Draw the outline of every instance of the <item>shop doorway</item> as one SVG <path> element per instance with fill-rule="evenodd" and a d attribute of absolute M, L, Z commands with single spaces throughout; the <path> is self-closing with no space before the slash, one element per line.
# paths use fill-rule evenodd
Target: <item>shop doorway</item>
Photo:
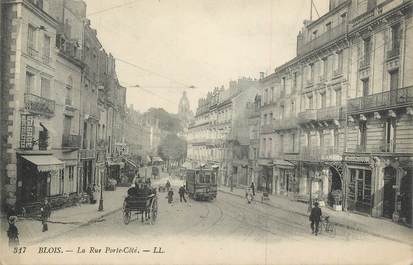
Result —
<path fill-rule="evenodd" d="M 401 179 L 400 188 L 400 217 L 403 224 L 409 225 L 413 228 L 412 211 L 412 189 L 413 185 L 412 180 L 413 169 L 412 168 L 408 168 L 407 170 L 406 168 L 407 174 Z"/>
<path fill-rule="evenodd" d="M 383 217 L 390 218 L 392 218 L 393 213 L 395 209 L 395 190 L 394 186 L 396 185 L 396 176 L 397 172 L 395 168 L 391 167 L 386 167 L 384 171 L 384 178 L 383 199 Z"/>
<path fill-rule="evenodd" d="M 342 203 L 343 194 L 342 189 L 342 180 L 340 175 L 337 170 L 333 167 L 330 167 L 331 176 L 331 183 L 329 183 L 330 188 L 329 193 L 329 199 L 328 201 L 330 206 L 333 206 L 333 204 L 337 204 Z"/>

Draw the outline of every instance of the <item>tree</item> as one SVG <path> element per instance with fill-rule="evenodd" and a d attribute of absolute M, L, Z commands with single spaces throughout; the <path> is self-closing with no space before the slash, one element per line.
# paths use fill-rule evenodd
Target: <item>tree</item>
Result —
<path fill-rule="evenodd" d="M 161 130 L 176 134 L 183 131 L 183 129 L 180 121 L 177 115 L 168 113 L 164 109 L 160 108 L 149 108 L 148 111 L 143 114 L 146 120 L 154 121 L 157 120 L 159 121 L 159 126 Z"/>
<path fill-rule="evenodd" d="M 185 140 L 179 137 L 175 134 L 169 134 L 164 138 L 162 139 L 160 144 L 158 148 L 158 154 L 162 159 L 166 161 L 169 160 L 174 160 L 178 161 L 184 159 L 186 156 L 187 144 Z"/>

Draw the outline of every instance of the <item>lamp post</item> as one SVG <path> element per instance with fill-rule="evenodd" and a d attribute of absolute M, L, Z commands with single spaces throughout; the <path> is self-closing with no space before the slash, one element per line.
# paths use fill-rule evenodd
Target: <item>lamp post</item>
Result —
<path fill-rule="evenodd" d="M 100 176 L 101 187 L 100 188 L 100 197 L 98 211 L 103 211 L 103 178 L 104 177 Z M 105 173 L 106 171 L 107 166 L 106 168 L 106 162 L 105 165 Z"/>

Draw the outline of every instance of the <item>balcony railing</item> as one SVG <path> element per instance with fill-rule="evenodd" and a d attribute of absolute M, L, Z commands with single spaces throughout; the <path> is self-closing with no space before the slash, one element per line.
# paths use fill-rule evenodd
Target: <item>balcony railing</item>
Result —
<path fill-rule="evenodd" d="M 334 120 L 338 120 L 345 119 L 344 111 L 343 107 L 337 106 L 330 106 L 332 107 L 328 107 L 320 109 L 317 110 L 317 120 L 321 121 Z"/>
<path fill-rule="evenodd" d="M 302 55 L 306 53 L 310 52 L 334 40 L 341 36 L 344 36 L 347 32 L 347 24 L 343 23 L 341 23 L 330 30 L 322 34 L 318 37 L 298 47 L 297 52 L 298 55 Z"/>
<path fill-rule="evenodd" d="M 27 54 L 32 57 L 36 57 L 38 55 L 38 51 L 33 47 L 28 46 L 27 49 Z"/>
<path fill-rule="evenodd" d="M 368 68 L 370 65 L 370 59 L 366 59 L 366 58 L 360 61 L 359 69 L 362 70 Z"/>
<path fill-rule="evenodd" d="M 261 133 L 272 133 L 273 128 L 273 124 L 271 123 L 269 124 L 265 124 L 261 126 Z"/>
<path fill-rule="evenodd" d="M 278 120 L 274 120 L 273 125 L 273 129 L 276 130 L 283 130 L 297 128 L 298 126 L 298 121 L 296 117 L 289 117 L 287 118 Z"/>
<path fill-rule="evenodd" d="M 387 51 L 387 58 L 388 60 L 391 59 L 398 57 L 400 53 L 400 49 L 399 47 L 395 47 L 397 48 L 393 48 L 392 50 Z"/>
<path fill-rule="evenodd" d="M 91 159 L 95 158 L 96 154 L 96 151 L 92 149 L 84 149 L 80 150 L 80 159 Z"/>
<path fill-rule="evenodd" d="M 53 115 L 55 111 L 55 101 L 53 100 L 47 99 L 43 97 L 32 94 L 25 94 L 24 101 L 25 105 L 25 109 L 33 113 L 45 115 Z"/>
<path fill-rule="evenodd" d="M 413 86 L 401 88 L 379 93 L 374 94 L 363 97 L 360 97 L 348 100 L 348 114 L 352 114 L 364 112 L 369 112 L 382 110 L 405 106 L 413 104 Z"/>
<path fill-rule="evenodd" d="M 317 110 L 315 109 L 308 109 L 302 112 L 298 113 L 297 119 L 298 123 L 302 124 L 304 123 L 308 123 L 308 122 L 317 120 Z"/>
<path fill-rule="evenodd" d="M 337 147 L 333 146 L 326 146 L 322 147 L 318 146 L 314 146 L 309 147 L 302 147 L 300 151 L 300 156 L 302 160 L 313 161 L 325 160 L 329 160 L 334 159 L 334 156 L 338 156 L 342 155 L 340 151 Z"/>
<path fill-rule="evenodd" d="M 80 148 L 81 144 L 81 136 L 79 135 L 63 135 L 62 138 L 62 147 L 67 148 Z"/>

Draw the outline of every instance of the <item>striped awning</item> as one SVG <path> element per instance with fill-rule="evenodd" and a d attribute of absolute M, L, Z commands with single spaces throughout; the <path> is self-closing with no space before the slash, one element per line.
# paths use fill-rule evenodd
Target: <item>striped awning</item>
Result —
<path fill-rule="evenodd" d="M 58 159 L 52 155 L 25 155 L 21 157 L 28 161 L 35 165 L 36 165 L 38 171 L 40 172 L 44 172 L 64 169 L 65 164 L 64 163 L 64 162 Z"/>

